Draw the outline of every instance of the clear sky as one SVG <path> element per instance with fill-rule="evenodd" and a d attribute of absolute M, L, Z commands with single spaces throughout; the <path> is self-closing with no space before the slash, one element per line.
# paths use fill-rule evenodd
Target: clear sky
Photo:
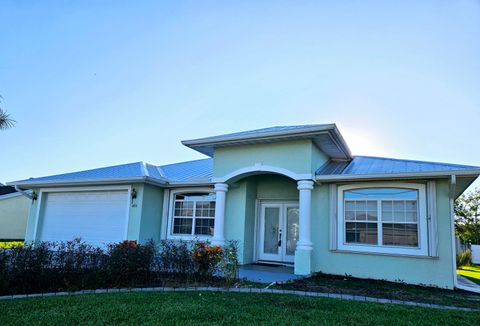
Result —
<path fill-rule="evenodd" d="M 4 97 L 2 105 L 18 122 L 14 129 L 0 132 L 0 182 L 138 161 L 161 164 L 201 158 L 201 154 L 182 146 L 180 140 L 278 125 L 336 123 L 355 154 L 480 165 L 480 0 L 386 1 L 89 1 L 29 1 L 3 0 L 0 5 L 0 93 Z"/>

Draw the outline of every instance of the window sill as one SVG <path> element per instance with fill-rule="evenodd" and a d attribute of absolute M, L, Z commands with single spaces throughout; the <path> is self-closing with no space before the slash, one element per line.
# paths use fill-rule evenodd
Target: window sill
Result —
<path fill-rule="evenodd" d="M 207 241 L 212 239 L 214 237 L 212 236 L 205 236 L 207 235 L 199 236 L 180 235 L 168 235 L 167 238 L 167 240 L 174 240 L 193 241 Z"/>
<path fill-rule="evenodd" d="M 360 251 L 341 249 L 333 249 L 329 251 L 334 253 L 353 254 L 371 255 L 380 256 L 388 256 L 392 257 L 409 258 L 425 259 L 432 260 L 437 260 L 440 258 L 421 254 L 411 254 L 391 253 L 379 252 L 371 251 L 365 252 L 367 251 Z"/>

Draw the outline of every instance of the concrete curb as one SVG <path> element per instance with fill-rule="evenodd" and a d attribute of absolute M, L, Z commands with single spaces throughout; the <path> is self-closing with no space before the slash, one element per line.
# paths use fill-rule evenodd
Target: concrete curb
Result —
<path fill-rule="evenodd" d="M 115 293 L 136 292 L 206 292 L 204 291 L 214 292 L 256 293 L 281 294 L 295 295 L 299 296 L 320 297 L 345 300 L 370 302 L 387 304 L 404 305 L 438 309 L 445 309 L 467 311 L 480 311 L 480 309 L 476 309 L 463 307 L 441 305 L 409 301 L 404 301 L 392 299 L 380 298 L 345 294 L 318 292 L 312 292 L 292 290 L 273 289 L 253 288 L 232 288 L 210 287 L 185 287 L 181 288 L 165 287 L 149 287 L 145 288 L 123 288 L 107 289 L 85 290 L 70 292 L 55 292 L 49 293 L 27 294 L 12 295 L 0 296 L 0 300 L 19 299 L 38 297 L 63 296 L 89 294 Z"/>

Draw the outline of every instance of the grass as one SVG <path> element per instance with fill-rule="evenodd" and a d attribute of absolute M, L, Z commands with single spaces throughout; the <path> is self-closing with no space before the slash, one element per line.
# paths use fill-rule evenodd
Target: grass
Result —
<path fill-rule="evenodd" d="M 22 241 L 0 241 L 0 248 L 5 249 L 11 248 L 15 246 L 23 246 L 24 242 Z"/>
<path fill-rule="evenodd" d="M 300 325 L 310 324 L 321 325 L 370 325 L 374 324 L 393 325 L 476 325 L 480 324 L 480 313 L 454 310 L 448 310 L 352 301 L 324 298 L 302 297 L 290 295 L 268 294 L 206 292 L 138 292 L 136 293 L 96 294 L 56 297 L 42 297 L 0 301 L 0 325 L 59 325 L 92 324 L 127 325 L 136 324 L 198 325 L 207 324 L 214 325 L 277 324 Z"/>
<path fill-rule="evenodd" d="M 473 265 L 471 266 L 463 266 L 458 269 L 457 268 L 457 273 L 480 285 L 480 265 Z"/>
<path fill-rule="evenodd" d="M 438 304 L 443 305 L 458 306 L 478 309 L 480 306 L 480 295 L 460 290 L 450 290 L 432 287 L 410 285 L 401 283 L 366 279 L 361 279 L 344 276 L 338 276 L 318 273 L 310 278 L 295 280 L 286 284 L 274 286 L 277 288 L 317 292 L 342 293 L 342 294 L 359 295 L 381 298 L 395 299 L 399 300 Z"/>

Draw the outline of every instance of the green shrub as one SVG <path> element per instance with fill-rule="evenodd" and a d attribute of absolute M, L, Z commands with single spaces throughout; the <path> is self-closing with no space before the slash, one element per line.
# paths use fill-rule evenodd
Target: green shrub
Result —
<path fill-rule="evenodd" d="M 199 281 L 218 280 L 214 277 L 221 266 L 226 279 L 231 280 L 235 278 L 238 263 L 236 259 L 237 248 L 232 245 L 226 247 L 228 257 L 224 257 L 222 248 L 203 242 L 186 242 L 169 240 L 163 241 L 158 245 L 151 241 L 141 245 L 134 241 L 126 241 L 101 248 L 89 245 L 79 239 L 71 241 L 58 243 L 46 242 L 27 243 L 23 246 L 16 246 L 8 249 L 0 248 L 0 295 L 8 294 L 50 292 L 59 291 L 72 291 L 84 289 L 149 286 L 158 286 L 173 281 L 179 286 L 190 280 Z"/>
<path fill-rule="evenodd" d="M 472 254 L 470 250 L 468 249 L 461 252 L 461 253 L 456 256 L 456 260 L 457 268 L 458 268 L 462 266 L 470 266 L 472 263 Z"/>
<path fill-rule="evenodd" d="M 219 265 L 223 258 L 223 249 L 219 246 L 212 246 L 207 242 L 199 241 L 194 244 L 193 251 L 192 255 L 198 271 L 201 276 L 206 277 L 211 277 L 217 272 Z"/>
<path fill-rule="evenodd" d="M 225 280 L 230 286 L 234 281 L 238 279 L 239 275 L 238 248 L 238 241 L 228 241 L 226 245 L 224 246 L 223 251 L 224 251 L 223 260 L 221 263 L 221 269 L 223 276 Z"/>

